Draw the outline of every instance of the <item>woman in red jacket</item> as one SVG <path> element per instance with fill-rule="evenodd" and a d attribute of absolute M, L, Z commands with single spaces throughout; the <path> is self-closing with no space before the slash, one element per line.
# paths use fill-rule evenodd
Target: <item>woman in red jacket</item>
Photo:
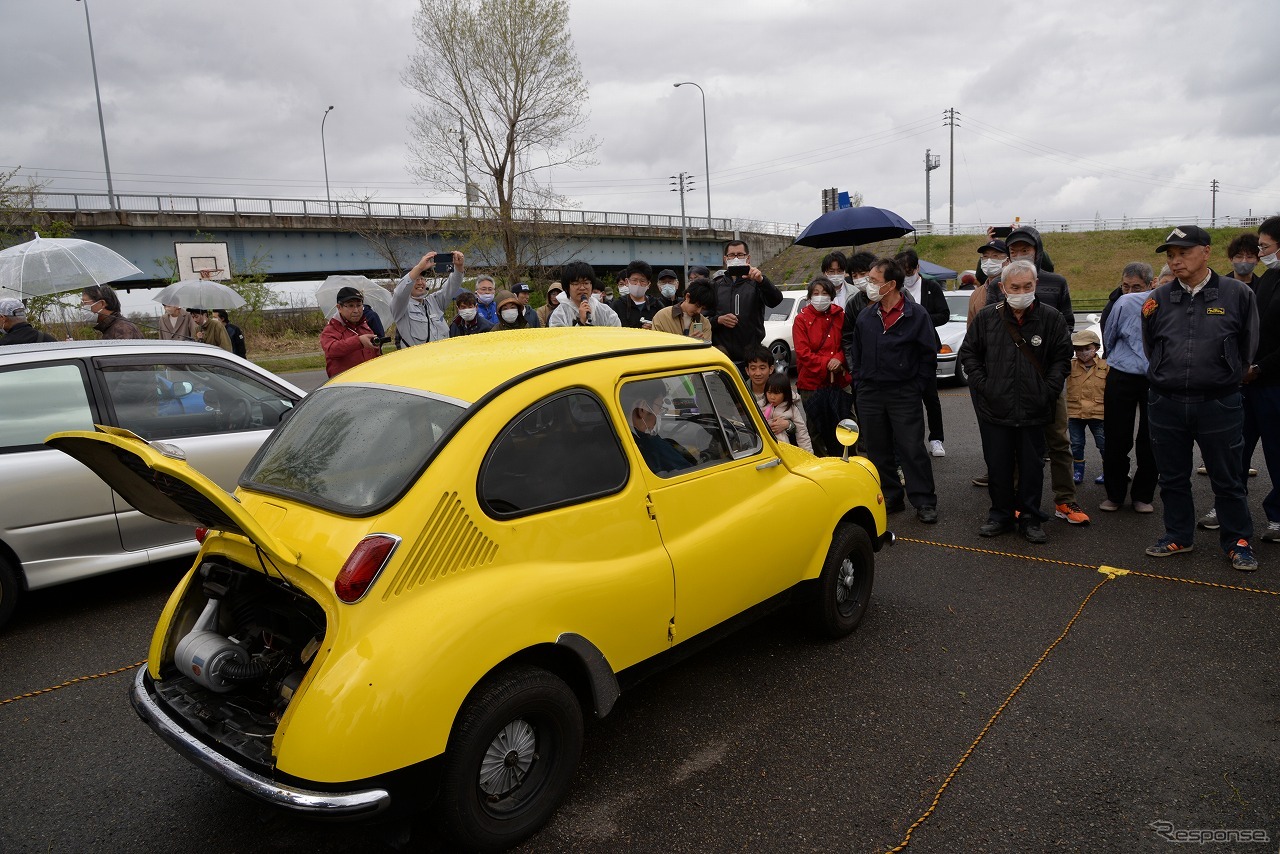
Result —
<path fill-rule="evenodd" d="M 850 378 L 842 345 L 842 334 L 845 317 L 843 309 L 835 302 L 836 288 L 829 279 L 819 276 L 811 281 L 808 288 L 809 303 L 798 313 L 793 323 L 793 345 L 798 369 L 797 388 L 806 407 L 815 454 L 826 456 L 839 455 L 841 448 L 835 440 L 835 423 L 849 411 L 849 396 L 840 391 L 850 385 Z"/>

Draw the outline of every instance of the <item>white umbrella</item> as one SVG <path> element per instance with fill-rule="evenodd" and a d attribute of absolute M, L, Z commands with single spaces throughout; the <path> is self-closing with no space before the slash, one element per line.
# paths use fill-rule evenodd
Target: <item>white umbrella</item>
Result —
<path fill-rule="evenodd" d="M 168 285 L 152 300 L 163 305 L 175 305 L 190 309 L 194 308 L 207 309 L 236 309 L 246 304 L 244 299 L 233 289 L 221 283 L 205 279 L 187 279 Z"/>
<path fill-rule="evenodd" d="M 352 275 L 330 275 L 316 291 L 317 304 L 325 314 L 326 319 L 330 319 L 337 313 L 336 294 L 343 287 L 353 287 L 361 292 L 365 303 L 378 313 L 385 323 L 390 323 L 391 295 L 387 289 L 364 276 Z"/>
<path fill-rule="evenodd" d="M 68 238 L 43 239 L 37 234 L 34 240 L 0 251 L 0 296 L 16 295 L 23 298 L 61 293 L 107 283 L 143 272 L 112 249 L 90 241 Z"/>

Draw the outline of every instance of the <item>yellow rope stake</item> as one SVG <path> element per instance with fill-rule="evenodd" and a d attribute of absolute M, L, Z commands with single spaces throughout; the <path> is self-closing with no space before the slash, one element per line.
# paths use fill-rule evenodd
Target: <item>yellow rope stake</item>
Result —
<path fill-rule="evenodd" d="M 0 706 L 8 704 L 24 699 L 30 698 L 65 688 L 78 683 L 114 675 L 135 669 L 146 664 L 146 659 L 133 664 L 101 673 L 73 678 L 58 685 L 22 694 L 0 701 Z"/>
<path fill-rule="evenodd" d="M 1102 586 L 1116 576 L 1108 573 L 1105 578 L 1096 585 L 1085 598 L 1058 638 L 1050 644 L 1027 673 L 1022 678 L 989 719 L 986 724 L 955 765 L 938 790 L 928 808 L 908 829 L 899 845 L 891 849 L 889 854 L 902 851 L 908 846 L 913 832 L 926 821 L 935 810 L 943 794 L 968 759 L 1005 709 L 1055 648 L 1066 636 L 1092 597 Z"/>

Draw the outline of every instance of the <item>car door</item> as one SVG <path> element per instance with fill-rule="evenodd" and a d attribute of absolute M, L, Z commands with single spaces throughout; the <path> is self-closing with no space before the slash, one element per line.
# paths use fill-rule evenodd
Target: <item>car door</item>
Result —
<path fill-rule="evenodd" d="M 229 361 L 183 353 L 125 357 L 98 357 L 94 363 L 111 412 L 111 423 L 150 441 L 162 442 L 178 447 L 192 466 L 229 492 L 233 491 L 244 467 L 276 425 L 294 407 L 299 395 Z M 120 537 L 127 550 L 159 547 L 189 539 L 192 532 L 146 517 L 117 496 Z"/>
<path fill-rule="evenodd" d="M 831 536 L 826 528 L 825 493 L 809 479 L 792 474 L 775 453 L 772 437 L 763 439 L 757 419 L 731 376 L 721 369 L 631 380 L 620 388 L 621 408 L 631 427 L 631 447 L 648 484 L 651 508 L 676 573 L 676 642 L 687 639 L 789 588 L 801 578 L 815 539 Z"/>
<path fill-rule="evenodd" d="M 36 589 L 117 566 L 121 547 L 111 490 L 94 474 L 77 461 L 42 444 L 49 434 L 66 430 L 90 430 L 101 417 L 83 361 L 76 360 L 29 362 L 0 369 L 0 461 L 3 465 L 4 485 L 0 492 L 0 537 L 19 559 L 29 588 Z"/>
<path fill-rule="evenodd" d="M 602 652 L 616 672 L 665 650 L 670 644 L 669 629 L 674 611 L 674 584 L 671 561 L 646 506 L 646 482 L 633 473 L 629 458 L 600 398 L 588 388 L 572 388 L 553 393 L 529 406 L 499 430 L 481 463 L 477 484 L 477 500 L 484 513 L 502 525 L 502 549 L 519 556 L 522 578 L 537 578 L 539 616 L 555 623 L 557 631 L 583 635 Z"/>

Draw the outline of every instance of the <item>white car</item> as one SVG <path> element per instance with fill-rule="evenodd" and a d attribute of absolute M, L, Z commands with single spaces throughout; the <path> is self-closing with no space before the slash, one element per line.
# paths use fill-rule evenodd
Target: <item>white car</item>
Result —
<path fill-rule="evenodd" d="M 967 327 L 968 303 L 972 290 L 948 291 L 945 294 L 950 311 L 950 320 L 945 324 L 935 328 L 940 340 L 936 377 L 940 380 L 954 380 L 960 384 L 967 384 L 967 377 L 958 359 L 958 352 L 963 341 Z"/>
<path fill-rule="evenodd" d="M 267 371 L 216 346 L 182 341 L 122 340 L 0 346 L 0 451 L 6 487 L 0 494 L 0 627 L 10 616 L 24 592 L 125 568 L 195 554 L 199 547 L 193 528 L 156 521 L 128 504 L 87 467 L 42 443 L 49 434 L 67 430 L 122 429 L 149 441 L 163 453 L 187 459 L 226 490 L 234 489 L 243 468 L 272 430 L 304 396 L 304 392 Z"/>
<path fill-rule="evenodd" d="M 794 319 L 807 303 L 807 290 L 804 286 L 790 285 L 780 289 L 784 299 L 777 306 L 769 308 L 764 320 L 765 335 L 762 344 L 771 351 L 775 363 L 782 362 L 789 366 L 794 363 L 794 348 L 792 330 Z"/>

